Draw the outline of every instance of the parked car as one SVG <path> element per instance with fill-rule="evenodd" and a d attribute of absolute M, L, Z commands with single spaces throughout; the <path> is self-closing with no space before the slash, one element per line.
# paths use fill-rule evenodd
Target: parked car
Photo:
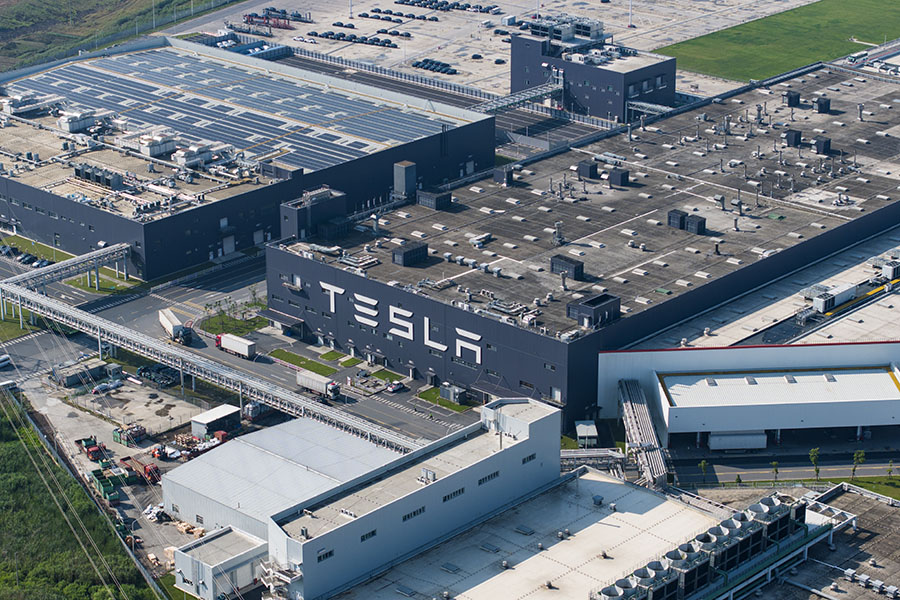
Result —
<path fill-rule="evenodd" d="M 386 391 L 393 393 L 399 392 L 405 388 L 405 386 L 402 382 L 394 381 L 386 386 Z"/>

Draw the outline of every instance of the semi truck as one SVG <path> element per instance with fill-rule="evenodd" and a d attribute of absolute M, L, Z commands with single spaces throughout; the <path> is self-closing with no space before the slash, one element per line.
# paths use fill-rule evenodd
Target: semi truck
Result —
<path fill-rule="evenodd" d="M 192 322 L 188 321 L 184 323 L 174 314 L 172 310 L 168 309 L 158 310 L 158 316 L 159 322 L 171 340 L 184 345 L 190 345 L 192 340 Z"/>
<path fill-rule="evenodd" d="M 217 348 L 243 358 L 248 359 L 253 359 L 256 354 L 256 343 L 232 334 L 222 334 L 216 336 L 215 344 Z"/>
<path fill-rule="evenodd" d="M 254 401 L 252 401 L 243 405 L 243 418 L 251 422 L 255 422 L 272 411 L 272 406 Z"/>
<path fill-rule="evenodd" d="M 335 399 L 339 397 L 340 393 L 340 385 L 336 382 L 329 378 L 309 371 L 297 371 L 296 378 L 297 385 L 303 388 L 314 392 L 327 399 Z"/>

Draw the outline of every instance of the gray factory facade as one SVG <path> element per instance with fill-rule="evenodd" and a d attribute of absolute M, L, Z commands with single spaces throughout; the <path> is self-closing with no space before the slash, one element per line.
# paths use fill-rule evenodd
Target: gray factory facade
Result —
<path fill-rule="evenodd" d="M 413 158 L 418 162 L 414 186 L 436 185 L 493 165 L 494 117 L 450 107 L 428 105 L 420 101 L 210 47 L 165 38 L 144 43 L 138 51 L 70 61 L 39 71 L 12 74 L 5 88 L 0 145 L 8 154 L 0 170 L 0 221 L 4 228 L 74 254 L 122 241 L 131 245 L 129 272 L 150 280 L 279 237 L 279 205 L 318 185 L 339 183 L 347 198 L 341 212 L 350 214 L 391 201 L 393 164 Z"/>
<path fill-rule="evenodd" d="M 635 113 L 630 112 L 628 102 L 637 102 L 667 106 L 672 106 L 675 100 L 675 59 L 643 52 L 609 43 L 603 31 L 603 24 L 596 21 L 564 17 L 540 19 L 530 22 L 530 30 L 527 34 L 511 36 L 510 87 L 512 93 L 544 84 L 552 80 L 555 74 L 561 75 L 564 83 L 563 110 L 621 122 L 633 120 Z"/>

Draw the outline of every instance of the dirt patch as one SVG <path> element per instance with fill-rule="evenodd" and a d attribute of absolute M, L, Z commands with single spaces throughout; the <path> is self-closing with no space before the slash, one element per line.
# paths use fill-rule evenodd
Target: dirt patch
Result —
<path fill-rule="evenodd" d="M 171 409 L 176 406 L 173 404 L 165 404 L 163 407 L 155 411 L 156 416 L 163 417 L 168 416 Z"/>

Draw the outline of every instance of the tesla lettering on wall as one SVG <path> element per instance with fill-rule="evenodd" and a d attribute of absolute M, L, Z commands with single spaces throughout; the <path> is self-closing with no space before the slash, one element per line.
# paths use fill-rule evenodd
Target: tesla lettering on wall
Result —
<path fill-rule="evenodd" d="M 412 311 L 392 305 L 388 307 L 387 316 L 390 327 L 388 333 L 410 341 L 415 341 L 415 329 Z M 354 319 L 359 323 L 375 328 L 379 326 L 379 300 L 353 292 Z M 467 360 L 472 355 L 476 364 L 482 364 L 481 335 L 456 327 L 455 354 L 456 358 L 463 358 L 463 350 L 468 352 Z M 425 346 L 443 352 L 448 350 L 449 346 L 431 338 L 431 325 L 429 317 L 425 316 L 422 320 L 422 341 Z M 320 282 L 320 286 L 328 298 L 330 313 L 336 313 L 336 297 L 345 294 L 345 289 L 326 282 Z"/>

